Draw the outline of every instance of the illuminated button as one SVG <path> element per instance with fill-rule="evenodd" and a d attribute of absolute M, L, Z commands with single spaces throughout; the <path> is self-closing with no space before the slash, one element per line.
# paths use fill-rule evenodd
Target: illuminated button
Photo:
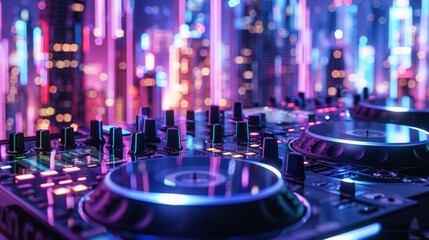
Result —
<path fill-rule="evenodd" d="M 233 154 L 235 155 L 231 155 L 231 157 L 236 158 L 241 158 L 244 156 L 240 154 Z"/>
<path fill-rule="evenodd" d="M 63 172 L 68 173 L 78 172 L 82 170 L 78 167 L 71 167 L 69 168 L 65 168 L 64 167 Z"/>
<path fill-rule="evenodd" d="M 82 184 L 77 184 L 79 185 L 72 186 L 72 191 L 74 192 L 78 192 L 85 191 L 89 188 L 87 186 Z"/>
<path fill-rule="evenodd" d="M 229 156 L 233 154 L 232 152 L 225 152 L 223 153 L 222 154 L 222 155 L 227 156 Z"/>
<path fill-rule="evenodd" d="M 244 155 L 249 156 L 253 156 L 257 154 L 253 152 L 252 152 L 245 152 Z"/>
<path fill-rule="evenodd" d="M 86 181 L 87 179 L 87 177 L 81 177 L 77 178 L 77 181 L 82 182 L 82 181 Z"/>
<path fill-rule="evenodd" d="M 305 130 L 307 128 L 305 126 L 301 126 L 300 129 L 301 130 Z"/>
<path fill-rule="evenodd" d="M 17 182 L 27 180 L 35 179 L 35 175 L 31 174 L 25 174 L 23 175 L 19 175 L 15 176 L 15 181 Z"/>
<path fill-rule="evenodd" d="M 249 146 L 253 148 L 258 148 L 259 146 L 259 144 L 250 144 Z"/>
<path fill-rule="evenodd" d="M 70 191 L 70 189 L 62 187 L 61 188 L 57 188 L 52 190 L 53 194 L 58 195 L 56 196 L 68 194 Z"/>
<path fill-rule="evenodd" d="M 261 134 L 258 132 L 252 132 L 251 131 L 250 136 L 258 136 Z"/>
<path fill-rule="evenodd" d="M 41 189 L 42 188 L 46 188 L 51 187 L 55 185 L 55 183 L 51 182 L 47 182 L 49 183 L 44 183 L 40 184 Z"/>
<path fill-rule="evenodd" d="M 217 153 L 223 152 L 221 150 L 214 148 L 207 148 L 206 150 L 210 152 Z"/>
<path fill-rule="evenodd" d="M 10 169 L 13 167 L 9 165 L 3 165 L 5 166 L 1 166 L 0 169 L 3 170 Z"/>
<path fill-rule="evenodd" d="M 57 171 L 53 170 L 50 170 L 46 171 L 40 172 L 40 176 L 44 177 L 55 176 L 59 174 Z"/>
<path fill-rule="evenodd" d="M 290 132 L 294 132 L 296 130 L 294 128 L 290 128 L 286 131 Z"/>
<path fill-rule="evenodd" d="M 315 122 L 308 122 L 308 125 L 311 126 L 315 125 Z"/>
<path fill-rule="evenodd" d="M 69 179 L 65 180 L 64 180 L 57 182 L 61 185 L 69 184 L 73 183 L 73 180 Z"/>

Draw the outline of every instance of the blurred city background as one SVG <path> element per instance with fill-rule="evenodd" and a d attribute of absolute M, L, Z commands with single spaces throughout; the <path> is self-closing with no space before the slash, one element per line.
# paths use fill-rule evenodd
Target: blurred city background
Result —
<path fill-rule="evenodd" d="M 183 114 L 188 108 L 203 112 L 212 104 L 228 110 L 235 101 L 242 101 L 245 106 L 263 105 L 275 101 L 283 105 L 288 98 L 296 98 L 299 91 L 312 98 L 358 94 L 366 87 L 372 96 L 398 98 L 404 96 L 424 102 L 428 97 L 427 84 L 428 23 L 429 1 L 387 0 L 225 0 L 219 1 L 195 0 L 0 0 L 0 139 L 6 139 L 8 133 L 18 131 L 31 136 L 38 129 L 49 129 L 54 132 L 67 125 L 77 128 L 88 124 L 91 119 L 100 119 L 107 123 L 132 122 L 142 106 L 151 107 L 153 117 L 161 116 L 162 110 L 174 109 L 177 114 Z"/>

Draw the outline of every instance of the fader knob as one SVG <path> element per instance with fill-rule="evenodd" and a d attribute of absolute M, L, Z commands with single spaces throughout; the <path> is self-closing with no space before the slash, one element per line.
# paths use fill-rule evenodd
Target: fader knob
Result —
<path fill-rule="evenodd" d="M 170 149 L 177 150 L 181 150 L 182 148 L 181 144 L 180 131 L 178 128 L 168 128 L 166 134 L 166 147 Z"/>
<path fill-rule="evenodd" d="M 220 122 L 220 111 L 219 106 L 214 105 L 210 106 L 210 107 L 208 119 L 208 123 L 210 126 L 215 124 L 219 124 Z"/>
<path fill-rule="evenodd" d="M 193 110 L 187 110 L 186 115 L 186 121 L 195 121 L 195 111 Z"/>
<path fill-rule="evenodd" d="M 86 139 L 86 143 L 92 146 L 97 147 L 106 143 L 106 141 L 103 136 L 103 130 L 102 121 L 98 120 L 91 120 L 90 123 L 90 134 L 87 140 Z"/>
<path fill-rule="evenodd" d="M 24 134 L 20 132 L 14 132 L 16 133 L 11 133 L 9 136 L 9 149 L 8 153 L 11 154 L 21 154 L 25 153 Z"/>
<path fill-rule="evenodd" d="M 273 132 L 267 131 L 265 131 L 260 134 L 260 139 L 262 150 L 264 147 L 264 139 L 268 137 L 272 137 L 273 139 L 274 135 Z"/>
<path fill-rule="evenodd" d="M 363 100 L 368 100 L 369 96 L 369 88 L 368 87 L 364 87 L 363 89 L 363 93 L 362 94 Z"/>
<path fill-rule="evenodd" d="M 214 144 L 218 144 L 223 143 L 223 128 L 221 124 L 214 124 L 210 129 L 210 142 Z"/>
<path fill-rule="evenodd" d="M 361 95 L 359 94 L 355 94 L 353 97 L 353 105 L 355 106 L 359 104 L 361 100 Z"/>
<path fill-rule="evenodd" d="M 146 118 L 144 122 L 144 132 L 146 137 L 146 141 L 147 143 L 151 143 L 160 142 L 160 138 L 158 136 L 157 128 L 155 119 L 150 118 Z"/>
<path fill-rule="evenodd" d="M 258 114 L 260 115 L 261 123 L 261 127 L 263 127 L 263 129 L 266 125 L 266 115 L 267 114 L 263 113 Z"/>
<path fill-rule="evenodd" d="M 263 148 L 262 159 L 271 159 L 275 160 L 279 159 L 278 148 L 278 143 L 276 138 L 270 137 L 265 137 L 264 140 Z"/>
<path fill-rule="evenodd" d="M 285 172 L 285 176 L 288 177 L 301 179 L 305 178 L 304 158 L 303 156 L 297 153 L 293 152 L 289 152 L 287 158 Z"/>
<path fill-rule="evenodd" d="M 234 102 L 233 109 L 233 115 L 231 119 L 235 121 L 241 121 L 243 120 L 242 103 L 243 102 Z"/>
<path fill-rule="evenodd" d="M 75 136 L 74 129 L 71 127 L 68 127 L 61 129 L 61 140 L 60 138 L 61 143 L 61 147 L 66 149 L 73 148 L 74 148 L 76 144 L 75 140 Z"/>
<path fill-rule="evenodd" d="M 50 134 L 49 130 L 37 130 L 36 133 L 36 145 L 34 149 L 37 151 L 49 151 L 52 149 L 51 144 Z"/>
<path fill-rule="evenodd" d="M 279 157 L 278 150 L 278 143 L 276 138 L 268 137 L 267 136 L 264 140 L 262 156 L 260 160 L 264 163 L 270 165 L 279 169 L 281 168 L 282 163 Z"/>
<path fill-rule="evenodd" d="M 131 144 L 129 154 L 132 155 L 144 155 L 148 153 L 146 143 L 145 134 L 140 132 L 138 133 L 133 133 L 131 136 Z"/>
<path fill-rule="evenodd" d="M 249 136 L 249 129 L 248 124 L 247 122 L 239 121 L 240 122 L 236 122 L 236 127 L 235 136 L 234 136 L 236 141 L 244 142 L 248 142 L 250 137 Z"/>
<path fill-rule="evenodd" d="M 122 128 L 118 127 L 111 127 L 109 131 L 109 145 L 108 147 L 113 149 L 116 148 L 120 148 L 124 147 L 123 141 Z"/>
<path fill-rule="evenodd" d="M 353 180 L 349 179 L 343 179 L 340 183 L 340 193 L 341 197 L 352 198 L 356 197 L 355 196 L 355 184 Z"/>
<path fill-rule="evenodd" d="M 137 115 L 136 118 L 136 130 L 139 132 L 144 132 L 144 122 L 147 117 L 148 116 L 142 115 Z"/>
<path fill-rule="evenodd" d="M 250 129 L 260 129 L 261 127 L 261 117 L 258 113 L 257 115 L 249 115 L 248 118 L 248 125 Z"/>
<path fill-rule="evenodd" d="M 160 130 L 162 131 L 166 131 L 169 128 L 176 127 L 175 124 L 174 114 L 174 110 L 168 110 L 164 111 L 164 124 L 162 125 Z"/>

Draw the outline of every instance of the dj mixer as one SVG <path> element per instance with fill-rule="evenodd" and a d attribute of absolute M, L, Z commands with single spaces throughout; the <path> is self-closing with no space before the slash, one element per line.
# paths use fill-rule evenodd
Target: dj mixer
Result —
<path fill-rule="evenodd" d="M 244 109 L 241 102 L 235 103 L 232 110 L 224 111 L 218 106 L 212 106 L 205 112 L 188 111 L 186 116 L 176 116 L 173 110 L 164 110 L 162 118 L 151 117 L 149 108 L 141 108 L 135 122 L 106 125 L 97 120 L 90 121 L 87 129 L 63 128 L 59 134 L 52 134 L 47 130 L 38 130 L 34 136 L 25 136 L 21 133 L 10 134 L 9 138 L 0 142 L 0 231 L 4 237 L 11 239 L 163 239 L 170 238 L 193 239 L 209 238 L 278 239 L 332 239 L 380 237 L 423 238 L 428 236 L 424 223 L 428 221 L 426 200 L 429 196 L 427 180 L 429 173 L 429 134 L 426 130 L 412 126 L 416 121 L 393 121 L 391 117 L 370 119 L 367 108 L 373 106 L 371 102 L 360 102 L 351 107 L 341 101 L 310 101 L 302 98 L 269 106 Z M 385 107 L 379 116 L 388 116 L 393 108 Z M 417 127 L 426 127 L 419 121 Z M 419 114 L 429 114 L 422 109 Z"/>

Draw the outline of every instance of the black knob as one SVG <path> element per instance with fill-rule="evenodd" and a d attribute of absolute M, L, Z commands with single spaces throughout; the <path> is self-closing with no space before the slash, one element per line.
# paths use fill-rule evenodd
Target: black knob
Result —
<path fill-rule="evenodd" d="M 146 143 L 145 134 L 140 132 L 138 133 L 133 133 L 131 136 L 131 144 L 129 154 L 132 155 L 145 155 L 148 153 Z"/>
<path fill-rule="evenodd" d="M 103 130 L 102 121 L 98 120 L 91 120 L 90 123 L 90 134 L 87 140 L 86 139 L 86 143 L 92 146 L 97 147 L 106 143 L 106 141 L 103 136 Z"/>
<path fill-rule="evenodd" d="M 137 132 L 144 132 L 144 122 L 147 117 L 148 116 L 142 115 L 137 115 L 136 118 L 136 128 Z"/>
<path fill-rule="evenodd" d="M 270 137 L 265 137 L 264 140 L 263 148 L 262 159 L 278 160 L 279 159 L 278 148 L 278 143 L 276 138 Z"/>
<path fill-rule="evenodd" d="M 273 138 L 274 136 L 273 132 L 267 131 L 265 131 L 260 134 L 260 139 L 262 150 L 264 147 L 264 139 L 268 137 L 269 137 Z"/>
<path fill-rule="evenodd" d="M 219 106 L 214 105 L 210 106 L 210 107 L 208 119 L 208 123 L 210 126 L 214 124 L 219 124 L 220 122 L 220 111 Z"/>
<path fill-rule="evenodd" d="M 150 118 L 151 116 L 151 112 L 149 107 L 140 107 L 140 115 L 147 116 L 145 117 Z"/>
<path fill-rule="evenodd" d="M 275 97 L 270 97 L 269 104 L 270 102 L 270 106 L 275 107 L 277 106 L 277 102 Z"/>
<path fill-rule="evenodd" d="M 289 152 L 287 157 L 285 173 L 285 176 L 288 177 L 300 179 L 304 179 L 305 177 L 304 158 L 303 156 L 297 153 L 293 152 Z"/>
<path fill-rule="evenodd" d="M 195 111 L 193 110 L 187 110 L 186 115 L 186 121 L 195 121 Z"/>
<path fill-rule="evenodd" d="M 51 144 L 50 134 L 49 130 L 37 130 L 36 133 L 36 145 L 34 149 L 37 151 L 49 151 L 52 149 Z"/>
<path fill-rule="evenodd" d="M 74 129 L 71 127 L 66 127 L 62 129 L 61 130 L 61 137 L 60 139 L 61 143 L 61 147 L 66 149 L 73 148 L 76 146 Z"/>
<path fill-rule="evenodd" d="M 285 102 L 288 103 L 292 103 L 293 101 L 292 97 L 288 96 L 285 97 Z"/>
<path fill-rule="evenodd" d="M 220 124 L 215 124 L 211 126 L 210 131 L 210 142 L 213 144 L 218 144 L 223 143 L 223 126 Z"/>
<path fill-rule="evenodd" d="M 17 132 L 9 134 L 9 149 L 8 153 L 11 154 L 21 154 L 25 153 L 24 134 L 20 132 Z"/>
<path fill-rule="evenodd" d="M 261 123 L 261 127 L 263 127 L 263 129 L 266 125 L 266 115 L 267 114 L 263 113 L 258 114 L 260 115 Z"/>
<path fill-rule="evenodd" d="M 322 103 L 319 99 L 315 99 L 314 101 L 314 105 L 316 109 L 322 107 Z"/>
<path fill-rule="evenodd" d="M 242 103 L 243 102 L 234 102 L 233 109 L 233 113 L 232 120 L 237 121 L 241 121 L 243 120 Z"/>
<path fill-rule="evenodd" d="M 246 122 L 240 121 L 236 123 L 235 140 L 241 142 L 248 142 L 250 138 L 249 135 L 249 130 L 248 123 Z"/>
<path fill-rule="evenodd" d="M 369 91 L 368 87 L 364 87 L 363 90 L 363 95 L 362 93 L 363 97 L 363 100 L 367 100 L 369 97 Z"/>
<path fill-rule="evenodd" d="M 181 143 L 180 130 L 177 128 L 168 128 L 166 134 L 166 148 L 174 150 L 181 150 L 182 148 Z"/>
<path fill-rule="evenodd" d="M 361 95 L 359 94 L 355 94 L 353 98 L 353 105 L 355 106 L 359 104 L 361 99 Z"/>
<path fill-rule="evenodd" d="M 249 115 L 248 118 L 248 125 L 250 129 L 260 129 L 261 127 L 261 117 L 258 113 L 257 115 Z"/>
<path fill-rule="evenodd" d="M 306 101 L 305 94 L 304 92 L 300 92 L 299 91 L 298 96 L 300 102 L 299 106 L 301 107 L 305 107 L 306 105 Z"/>
<path fill-rule="evenodd" d="M 353 180 L 349 179 L 343 179 L 340 184 L 340 193 L 341 197 L 352 198 L 356 197 L 355 196 L 355 184 Z"/>
<path fill-rule="evenodd" d="M 118 127 L 111 127 L 109 131 L 109 148 L 115 149 L 124 147 L 123 140 L 122 128 Z"/>
<path fill-rule="evenodd" d="M 169 128 L 177 127 L 175 126 L 174 111 L 175 110 L 167 110 L 165 111 L 164 112 L 164 124 L 162 125 L 160 130 L 162 131 L 166 131 Z"/>
<path fill-rule="evenodd" d="M 316 115 L 314 114 L 309 114 L 308 117 L 308 122 L 314 122 L 312 123 L 316 122 Z"/>
<path fill-rule="evenodd" d="M 147 143 L 151 143 L 160 142 L 160 137 L 159 139 L 155 120 L 151 118 L 146 118 L 144 122 L 144 132 L 146 137 L 146 141 Z"/>
<path fill-rule="evenodd" d="M 325 98 L 325 104 L 329 106 L 333 105 L 332 104 L 332 97 L 328 96 Z"/>

